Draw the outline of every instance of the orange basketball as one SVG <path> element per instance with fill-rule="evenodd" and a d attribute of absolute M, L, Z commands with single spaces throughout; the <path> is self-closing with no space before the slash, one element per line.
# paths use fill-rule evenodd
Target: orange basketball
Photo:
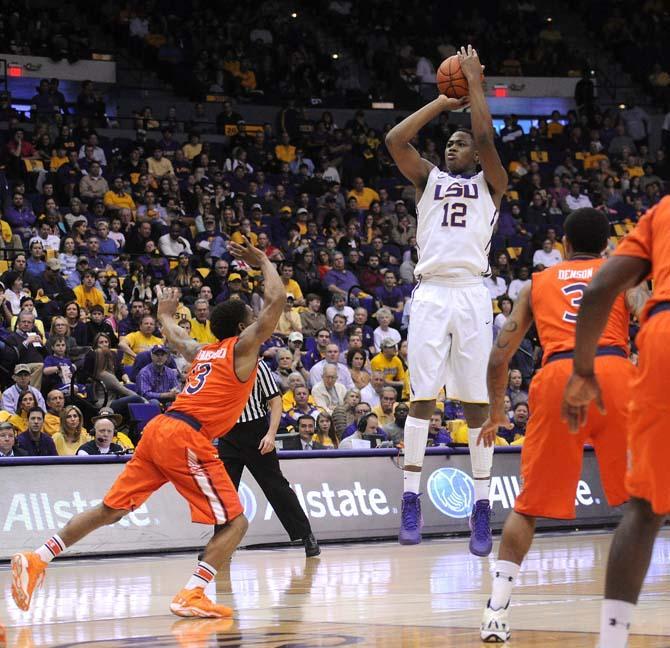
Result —
<path fill-rule="evenodd" d="M 436 80 L 439 92 L 450 98 L 459 98 L 467 95 L 469 90 L 468 83 L 462 72 L 459 60 L 457 55 L 453 55 L 442 62 L 439 67 L 436 74 Z"/>

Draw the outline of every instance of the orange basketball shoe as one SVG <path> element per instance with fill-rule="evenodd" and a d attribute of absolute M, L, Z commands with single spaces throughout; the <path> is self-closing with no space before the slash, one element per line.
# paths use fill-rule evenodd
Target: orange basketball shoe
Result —
<path fill-rule="evenodd" d="M 213 603 L 204 593 L 204 588 L 200 587 L 190 589 L 183 589 L 175 596 L 170 605 L 170 609 L 173 614 L 183 617 L 223 618 L 233 616 L 233 611 L 231 608 Z"/>
<path fill-rule="evenodd" d="M 11 560 L 12 578 L 12 596 L 17 606 L 23 611 L 27 611 L 30 606 L 34 590 L 41 585 L 44 579 L 47 565 L 35 552 L 23 552 L 14 555 Z"/>

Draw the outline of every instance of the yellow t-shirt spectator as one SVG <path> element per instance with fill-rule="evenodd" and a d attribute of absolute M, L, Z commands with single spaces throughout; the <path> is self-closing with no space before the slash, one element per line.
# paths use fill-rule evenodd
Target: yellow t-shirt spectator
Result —
<path fill-rule="evenodd" d="M 348 192 L 347 198 L 354 197 L 357 199 L 358 207 L 360 209 L 368 209 L 371 202 L 375 200 L 378 201 L 380 200 L 379 194 L 374 190 L 368 187 L 364 187 L 362 191 L 358 192 L 353 189 Z"/>
<path fill-rule="evenodd" d="M 148 159 L 148 170 L 150 174 L 157 178 L 160 178 L 166 175 L 174 175 L 174 172 L 172 164 L 170 160 L 164 157 L 157 161 L 153 156 Z"/>
<path fill-rule="evenodd" d="M 293 391 L 289 389 L 282 396 L 282 408 L 284 413 L 288 412 L 296 406 L 296 404 L 294 396 Z M 313 406 L 315 406 L 315 403 L 311 394 L 308 398 L 308 403 Z"/>
<path fill-rule="evenodd" d="M 94 287 L 87 291 L 81 283 L 73 289 L 77 303 L 82 308 L 89 308 L 94 305 L 105 306 L 105 301 L 104 294 L 99 289 Z"/>
<path fill-rule="evenodd" d="M 190 320 L 191 324 L 191 337 L 201 344 L 208 344 L 217 342 L 217 338 L 212 334 L 210 326 L 210 321 L 206 320 L 204 324 L 194 318 Z"/>
<path fill-rule="evenodd" d="M 134 213 L 136 209 L 136 205 L 131 195 L 126 193 L 120 196 L 115 192 L 110 190 L 104 194 L 103 201 L 106 207 L 129 208 Z"/>
<path fill-rule="evenodd" d="M 405 371 L 402 362 L 397 355 L 392 357 L 390 360 L 384 357 L 383 353 L 378 353 L 371 361 L 371 367 L 372 371 L 381 371 L 384 375 L 385 381 L 404 381 L 405 375 Z"/>
<path fill-rule="evenodd" d="M 52 438 L 56 447 L 59 456 L 74 456 L 79 447 L 92 439 L 86 430 L 82 427 L 79 439 L 78 439 L 73 442 L 68 442 L 60 431 L 55 433 Z"/>
<path fill-rule="evenodd" d="M 561 135 L 564 130 L 564 126 L 558 122 L 550 121 L 547 125 L 547 137 L 550 139 L 557 135 Z"/>
<path fill-rule="evenodd" d="M 125 342 L 136 355 L 144 351 L 149 351 L 154 345 L 163 345 L 164 341 L 154 335 L 146 336 L 140 331 L 134 331 L 123 337 L 121 341 Z M 134 358 L 125 353 L 122 363 L 127 366 L 134 364 Z"/>
<path fill-rule="evenodd" d="M 182 150 L 186 159 L 191 161 L 202 152 L 202 143 L 193 144 L 187 143 L 182 146 Z"/>
<path fill-rule="evenodd" d="M 250 232 L 244 235 L 239 231 L 235 231 L 231 236 L 231 240 L 237 244 L 242 245 L 245 243 L 244 236 L 246 236 L 254 247 L 257 245 L 258 237 L 256 233 Z"/>
<path fill-rule="evenodd" d="M 282 145 L 280 144 L 275 146 L 275 156 L 281 161 L 290 163 L 296 159 L 296 147 L 291 145 Z"/>
<path fill-rule="evenodd" d="M 286 292 L 292 294 L 296 301 L 303 300 L 303 294 L 301 289 L 298 283 L 293 279 L 289 279 L 285 284 Z"/>
<path fill-rule="evenodd" d="M 50 171 L 53 172 L 57 171 L 62 165 L 68 162 L 67 156 L 63 157 L 53 156 L 50 159 Z"/>

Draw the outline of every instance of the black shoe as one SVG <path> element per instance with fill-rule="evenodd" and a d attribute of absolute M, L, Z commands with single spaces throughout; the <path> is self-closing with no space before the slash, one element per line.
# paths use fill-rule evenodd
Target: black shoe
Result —
<path fill-rule="evenodd" d="M 321 552 L 320 548 L 317 541 L 312 533 L 311 533 L 303 538 L 303 542 L 305 549 L 305 553 L 307 557 L 313 557 L 318 556 Z"/>

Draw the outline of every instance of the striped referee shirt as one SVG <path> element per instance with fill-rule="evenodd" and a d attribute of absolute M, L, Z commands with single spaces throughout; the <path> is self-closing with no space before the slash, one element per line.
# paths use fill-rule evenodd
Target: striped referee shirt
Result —
<path fill-rule="evenodd" d="M 264 361 L 260 360 L 258 364 L 258 369 L 255 383 L 248 401 L 237 423 L 251 422 L 266 417 L 268 412 L 268 408 L 267 404 L 270 399 L 280 395 L 280 391 L 270 369 Z"/>

